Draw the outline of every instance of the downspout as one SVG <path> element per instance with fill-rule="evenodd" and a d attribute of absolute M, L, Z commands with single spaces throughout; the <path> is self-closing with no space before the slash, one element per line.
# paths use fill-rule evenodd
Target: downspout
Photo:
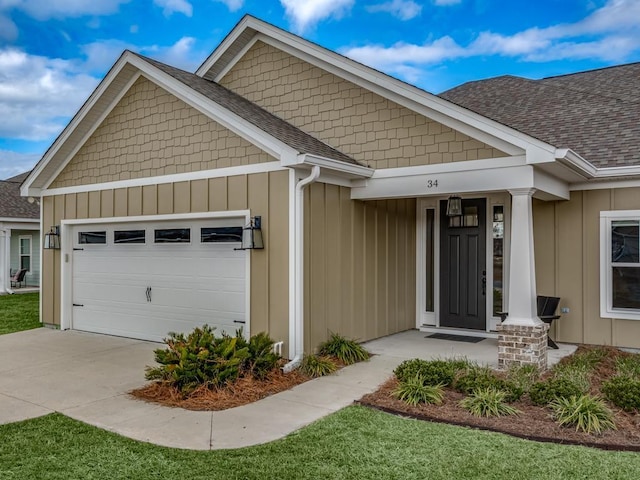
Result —
<path fill-rule="evenodd" d="M 295 266 L 295 294 L 294 303 L 295 303 L 293 324 L 295 332 L 294 337 L 296 342 L 292 346 L 294 353 L 292 360 L 283 367 L 283 372 L 289 372 L 297 367 L 302 360 L 304 352 L 304 280 L 304 247 L 303 243 L 304 237 L 304 200 L 303 191 L 306 186 L 316 181 L 320 175 L 320 166 L 314 165 L 310 174 L 296 183 L 295 190 L 295 200 L 294 204 L 295 216 L 294 250 Z"/>

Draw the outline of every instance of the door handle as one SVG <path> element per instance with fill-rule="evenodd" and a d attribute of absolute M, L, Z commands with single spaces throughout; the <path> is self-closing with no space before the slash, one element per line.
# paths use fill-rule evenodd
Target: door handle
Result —
<path fill-rule="evenodd" d="M 146 290 L 146 294 L 147 302 L 151 302 L 151 287 L 147 287 Z"/>
<path fill-rule="evenodd" d="M 481 279 L 482 285 L 482 295 L 485 296 L 486 296 L 486 282 L 487 284 L 486 275 L 486 271 L 483 271 L 482 274 L 482 281 Z"/>

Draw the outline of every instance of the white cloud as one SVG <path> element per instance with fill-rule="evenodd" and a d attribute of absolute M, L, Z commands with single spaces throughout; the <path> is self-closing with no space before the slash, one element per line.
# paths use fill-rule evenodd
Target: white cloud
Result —
<path fill-rule="evenodd" d="M 420 15 L 423 7 L 412 0 L 393 0 L 380 4 L 372 5 L 366 7 L 367 11 L 374 13 L 377 12 L 386 12 L 391 14 L 402 20 L 409 20 Z"/>
<path fill-rule="evenodd" d="M 8 48 L 0 49 L 0 124 L 0 137 L 37 141 L 46 140 L 57 134 L 89 95 L 98 82 L 96 78 L 81 72 L 77 62 L 49 58 L 27 54 L 19 50 Z"/>
<path fill-rule="evenodd" d="M 244 0 L 214 0 L 214 2 L 221 3 L 225 4 L 230 11 L 234 12 L 240 9 L 244 4 Z"/>
<path fill-rule="evenodd" d="M 127 3 L 131 0 L 5 0 L 0 2 L 0 10 L 15 8 L 23 11 L 32 17 L 41 20 L 52 18 L 58 18 L 79 17 L 89 15 L 109 15 L 117 12 L 121 4 Z"/>
<path fill-rule="evenodd" d="M 597 59 L 605 61 L 624 61 L 632 52 L 640 51 L 640 0 L 609 0 L 604 6 L 593 11 L 583 19 L 575 23 L 554 25 L 544 28 L 532 28 L 510 35 L 488 31 L 480 33 L 475 39 L 465 46 L 458 44 L 452 37 L 447 36 L 418 45 L 414 44 L 398 43 L 389 47 L 374 45 L 342 49 L 341 53 L 365 64 L 399 76 L 409 81 L 415 82 L 420 68 L 436 65 L 446 61 L 465 57 L 498 56 L 512 57 L 534 62 L 577 59 Z"/>
<path fill-rule="evenodd" d="M 0 179 L 5 179 L 10 178 L 24 172 L 32 169 L 40 158 L 41 154 L 22 153 L 6 150 L 0 150 Z"/>
<path fill-rule="evenodd" d="M 434 0 L 433 3 L 438 6 L 449 6 L 458 4 L 462 2 L 462 0 Z"/>
<path fill-rule="evenodd" d="M 293 29 L 298 33 L 302 33 L 309 28 L 313 27 L 317 22 L 331 17 L 335 18 L 339 18 L 351 9 L 356 0 L 280 0 L 280 2 L 285 9 L 285 13 L 292 23 Z"/>
<path fill-rule="evenodd" d="M 193 12 L 193 8 L 191 4 L 186 0 L 154 0 L 154 4 L 158 6 L 163 8 L 163 14 L 168 17 L 174 13 L 181 13 L 188 17 L 191 17 Z"/>

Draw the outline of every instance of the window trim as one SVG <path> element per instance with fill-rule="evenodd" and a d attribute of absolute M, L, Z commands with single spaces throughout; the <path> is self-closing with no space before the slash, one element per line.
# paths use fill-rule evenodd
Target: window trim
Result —
<path fill-rule="evenodd" d="M 605 318 L 632 320 L 640 320 L 640 309 L 622 309 L 613 307 L 613 263 L 611 259 L 612 244 L 611 231 L 612 222 L 623 220 L 640 221 L 640 210 L 620 210 L 616 211 L 600 211 L 600 317 Z"/>
<path fill-rule="evenodd" d="M 18 240 L 18 269 L 22 269 L 22 257 L 29 257 L 29 261 L 30 269 L 27 270 L 27 273 L 32 273 L 33 263 L 33 235 L 19 235 Z M 22 254 L 21 244 L 23 239 L 29 239 L 29 254 Z"/>

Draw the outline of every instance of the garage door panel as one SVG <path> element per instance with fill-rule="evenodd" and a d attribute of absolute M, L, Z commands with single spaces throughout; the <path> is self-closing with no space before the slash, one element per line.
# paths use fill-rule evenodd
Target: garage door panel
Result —
<path fill-rule="evenodd" d="M 73 252 L 73 302 L 85 306 L 73 308 L 72 328 L 82 330 L 156 341 L 161 341 L 171 332 L 189 332 L 195 327 L 207 324 L 215 328 L 217 333 L 234 334 L 246 322 L 246 252 L 233 250 L 238 244 L 200 244 L 196 223 L 192 227 L 192 243 L 164 245 L 148 244 L 117 244 L 109 243 L 113 236 L 109 233 L 117 227 L 103 226 L 83 226 L 77 228 L 73 238 L 78 238 L 77 231 L 107 231 L 107 245 L 87 245 Z M 150 233 L 156 224 L 137 224 L 123 227 L 118 225 L 118 229 L 145 229 Z M 164 222 L 161 228 L 170 228 L 171 224 Z M 179 222 L 179 228 L 186 228 L 185 222 Z M 147 241 L 152 237 L 147 232 Z"/>

